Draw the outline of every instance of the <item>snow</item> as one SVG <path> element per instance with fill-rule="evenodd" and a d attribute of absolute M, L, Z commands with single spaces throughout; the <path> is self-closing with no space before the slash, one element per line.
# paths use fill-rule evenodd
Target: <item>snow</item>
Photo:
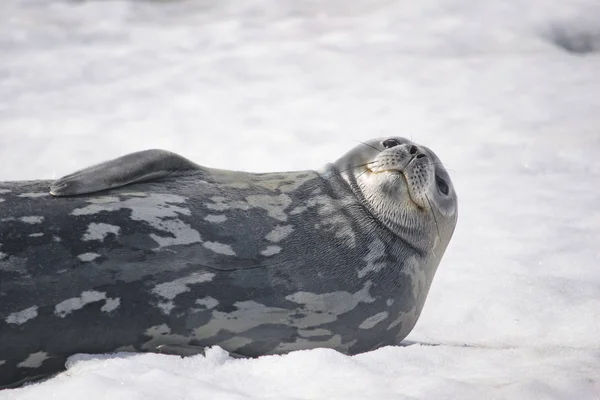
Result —
<path fill-rule="evenodd" d="M 0 399 L 183 399 L 187 398 L 240 399 L 600 399 L 600 147 L 600 5 L 597 1 L 515 0 L 496 2 L 370 0 L 126 1 L 5 0 L 0 5 L 0 180 L 55 178 L 91 164 L 137 150 L 157 147 L 172 150 L 210 167 L 259 171 L 315 169 L 341 155 L 359 140 L 388 135 L 406 136 L 435 150 L 449 170 L 459 196 L 459 220 L 456 233 L 438 271 L 420 321 L 407 340 L 409 346 L 388 347 L 352 357 L 323 349 L 246 360 L 232 359 L 216 347 L 206 355 L 187 358 L 150 354 L 74 355 L 66 372 L 46 382 L 0 393 Z"/>

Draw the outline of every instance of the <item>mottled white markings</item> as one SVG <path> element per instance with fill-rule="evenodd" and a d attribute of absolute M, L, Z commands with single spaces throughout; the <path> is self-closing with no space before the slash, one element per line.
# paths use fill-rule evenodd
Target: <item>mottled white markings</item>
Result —
<path fill-rule="evenodd" d="M 87 202 L 94 203 L 82 208 L 75 209 L 71 215 L 91 215 L 103 212 L 112 212 L 124 209 L 131 211 L 130 218 L 135 221 L 141 221 L 158 231 L 164 232 L 166 236 L 153 233 L 148 235 L 157 242 L 159 248 L 175 245 L 184 245 L 202 242 L 200 233 L 178 218 L 181 215 L 191 215 L 191 210 L 172 204 L 174 203 L 186 203 L 186 198 L 180 196 L 167 194 L 151 193 L 144 197 L 129 198 L 122 201 L 116 197 L 95 198 Z"/>
<path fill-rule="evenodd" d="M 0 360 L 0 366 L 1 366 L 7 362 L 4 360 Z"/>
<path fill-rule="evenodd" d="M 251 195 L 246 197 L 246 201 L 252 206 L 261 208 L 267 211 L 267 215 L 278 220 L 287 221 L 287 215 L 284 210 L 292 203 L 292 199 L 287 195 L 281 194 L 276 196 L 262 195 Z"/>
<path fill-rule="evenodd" d="M 226 221 L 227 219 L 226 215 L 220 214 L 219 215 L 213 214 L 208 214 L 204 219 L 209 222 L 214 223 L 221 223 Z"/>
<path fill-rule="evenodd" d="M 300 329 L 298 330 L 298 334 L 303 337 L 327 336 L 331 336 L 334 334 L 329 330 L 320 328 L 316 328 L 314 329 L 309 329 L 311 330 L 304 329 Z"/>
<path fill-rule="evenodd" d="M 242 333 L 259 326 L 267 324 L 290 324 L 302 330 L 304 337 L 327 335 L 331 336 L 331 332 L 323 329 L 308 329 L 336 320 L 338 315 L 354 308 L 358 301 L 370 302 L 374 301 L 367 292 L 372 284 L 368 282 L 363 289 L 354 294 L 343 292 L 337 292 L 317 295 L 312 293 L 307 296 L 298 293 L 296 298 L 303 298 L 304 310 L 270 307 L 252 300 L 233 303 L 237 310 L 229 312 L 213 311 L 209 322 L 195 329 L 194 334 L 195 339 L 203 339 L 215 336 L 218 332 L 223 331 L 234 333 Z M 333 341 L 337 343 L 342 338 L 334 336 L 322 343 Z M 337 347 L 332 342 L 330 347 Z M 344 300 L 351 304 L 343 304 Z M 298 349 L 292 346 L 288 349 Z"/>
<path fill-rule="evenodd" d="M 372 284 L 369 280 L 361 290 L 353 294 L 345 291 L 339 291 L 319 294 L 308 292 L 297 292 L 291 295 L 286 296 L 286 299 L 299 304 L 303 304 L 308 311 L 317 311 L 336 315 L 340 315 L 352 310 L 361 302 L 372 303 L 375 299 L 370 296 L 369 291 Z"/>
<path fill-rule="evenodd" d="M 178 219 L 171 220 L 164 220 L 155 224 L 154 227 L 174 235 L 176 237 L 165 237 L 154 234 L 149 235 L 158 243 L 159 247 L 165 247 L 175 245 L 185 245 L 195 243 L 200 243 L 202 240 L 199 232 L 193 229 L 182 221 Z"/>
<path fill-rule="evenodd" d="M 4 202 L 5 200 L 6 199 L 0 198 L 0 202 Z M 0 365 L 1 365 L 1 364 L 0 363 Z"/>
<path fill-rule="evenodd" d="M 194 302 L 198 305 L 203 306 L 207 309 L 212 309 L 216 307 L 219 303 L 217 300 L 212 297 L 208 296 L 202 299 L 198 299 Z"/>
<path fill-rule="evenodd" d="M 89 253 L 84 253 L 77 256 L 81 261 L 86 262 L 90 262 L 94 260 L 99 257 L 100 257 L 100 255 L 96 253 L 91 253 L 87 252 Z"/>
<path fill-rule="evenodd" d="M 389 307 L 394 303 L 394 299 L 387 299 L 386 301 L 386 305 Z"/>
<path fill-rule="evenodd" d="M 123 196 L 140 197 L 146 197 L 147 195 L 147 193 L 141 192 L 121 192 L 120 194 Z"/>
<path fill-rule="evenodd" d="M 167 299 L 174 299 L 178 295 L 189 291 L 190 289 L 187 285 L 209 282 L 214 278 L 215 274 L 207 272 L 202 272 L 198 273 L 194 273 L 188 276 L 171 281 L 162 283 L 155 286 L 152 291 L 156 294 Z"/>
<path fill-rule="evenodd" d="M 24 193 L 17 196 L 17 197 L 26 198 L 36 198 L 48 196 L 50 195 L 50 193 L 42 192 L 39 192 L 35 193 Z"/>
<path fill-rule="evenodd" d="M 234 337 L 227 339 L 218 343 L 217 344 L 224 349 L 230 352 L 234 352 L 239 349 L 253 342 L 253 340 L 248 338 L 242 337 Z"/>
<path fill-rule="evenodd" d="M 89 203 L 98 204 L 115 203 L 120 201 L 121 200 L 117 197 L 109 196 L 101 196 L 103 197 L 98 197 L 92 198 L 88 200 Z"/>
<path fill-rule="evenodd" d="M 39 216 L 27 216 L 19 218 L 21 221 L 30 224 L 37 224 L 42 222 L 44 218 L 45 217 Z"/>
<path fill-rule="evenodd" d="M 355 293 L 340 291 L 321 294 L 317 294 L 309 292 L 299 292 L 286 296 L 286 299 L 302 305 L 304 309 L 308 312 L 306 316 L 294 319 L 294 325 L 304 329 L 312 326 L 316 326 L 335 321 L 337 317 L 356 308 L 361 302 L 366 303 L 371 303 L 376 300 L 370 296 L 369 292 L 372 282 L 368 281 L 361 290 Z"/>
<path fill-rule="evenodd" d="M 267 234 L 265 238 L 269 241 L 276 243 L 279 242 L 287 237 L 294 230 L 292 226 L 293 225 L 277 225 L 272 231 Z"/>
<path fill-rule="evenodd" d="M 384 260 L 386 255 L 385 250 L 385 244 L 379 239 L 377 238 L 369 244 L 369 250 L 367 254 L 362 260 L 366 262 L 366 266 L 358 271 L 358 277 L 362 278 L 370 272 L 378 272 L 386 267 L 387 263 L 380 260 Z"/>
<path fill-rule="evenodd" d="M 299 188 L 301 185 L 318 176 L 314 172 L 306 171 L 294 171 L 291 172 L 267 174 L 260 176 L 260 179 L 255 179 L 256 184 L 272 191 L 279 190 L 283 192 L 288 192 Z"/>
<path fill-rule="evenodd" d="M 146 330 L 145 335 L 146 336 L 151 338 L 141 345 L 142 349 L 153 351 L 160 350 L 160 346 L 167 345 L 177 345 L 186 347 L 189 341 L 189 337 L 175 334 L 173 334 L 169 326 L 165 324 L 153 326 Z M 132 349 L 136 352 L 140 350 Z"/>
<path fill-rule="evenodd" d="M 83 241 L 88 241 L 97 240 L 102 241 L 110 234 L 118 235 L 120 231 L 120 227 L 114 225 L 103 223 L 93 223 L 93 222 L 89 224 L 86 232 L 83 236 Z"/>
<path fill-rule="evenodd" d="M 245 201 L 236 200 L 232 201 L 226 197 L 218 196 L 212 197 L 211 200 L 215 203 L 206 205 L 208 209 L 219 211 L 234 209 L 248 210 L 252 207 L 264 209 L 270 217 L 283 221 L 287 221 L 287 215 L 285 214 L 285 210 L 292 202 L 291 198 L 287 195 L 281 194 L 279 195 L 251 195 L 246 197 Z"/>
<path fill-rule="evenodd" d="M 92 303 L 104 300 L 108 303 L 103 306 L 105 308 L 110 300 L 112 305 L 115 299 L 106 298 L 106 292 L 90 291 L 85 291 L 81 293 L 81 296 L 68 299 L 60 303 L 55 306 L 54 314 L 62 318 L 66 317 L 68 315 L 74 311 L 78 310 L 82 308 L 86 305 Z"/>
<path fill-rule="evenodd" d="M 236 254 L 230 245 L 225 244 L 216 242 L 209 242 L 211 241 L 203 243 L 204 247 L 216 253 L 226 255 L 233 256 L 237 255 Z"/>
<path fill-rule="evenodd" d="M 298 206 L 294 208 L 290 211 L 291 216 L 292 215 L 296 215 L 305 212 L 307 209 L 308 211 L 308 206 Z"/>
<path fill-rule="evenodd" d="M 32 237 L 40 237 L 44 235 L 44 233 L 32 233 L 34 234 L 30 234 L 27 236 Z"/>
<path fill-rule="evenodd" d="M 411 331 L 415 324 L 418 318 L 417 307 L 413 307 L 410 311 L 406 312 L 400 312 L 397 318 L 388 325 L 387 330 L 392 329 L 401 324 L 402 325 L 400 331 L 396 334 L 400 337 L 405 337 Z"/>
<path fill-rule="evenodd" d="M 157 285 L 151 290 L 154 294 L 167 300 L 159 303 L 158 306 L 164 314 L 169 314 L 174 307 L 173 301 L 175 297 L 183 293 L 191 291 L 189 285 L 203 283 L 212 281 L 215 275 L 214 273 L 202 272 L 200 273 L 194 273 L 188 276 L 184 277 L 168 282 L 165 282 Z"/>
<path fill-rule="evenodd" d="M 25 360 L 16 365 L 17 367 L 26 368 L 39 368 L 43 363 L 43 362 L 49 358 L 46 352 L 41 351 L 34 353 L 30 354 Z"/>
<path fill-rule="evenodd" d="M 250 205 L 246 202 L 242 201 L 229 201 L 229 199 L 225 197 L 219 196 L 215 196 L 210 199 L 215 203 L 211 204 L 207 204 L 206 207 L 209 209 L 217 211 L 222 211 L 232 209 L 237 209 L 246 210 L 250 209 Z"/>
<path fill-rule="evenodd" d="M 33 306 L 26 309 L 11 314 L 5 319 L 6 323 L 11 324 L 21 325 L 28 321 L 37 317 L 38 315 L 38 306 Z"/>
<path fill-rule="evenodd" d="M 348 196 L 341 199 L 333 199 L 325 195 L 317 195 L 307 201 L 307 205 L 312 208 L 315 207 L 320 217 L 319 223 L 315 224 L 315 229 L 323 229 L 331 232 L 338 238 L 344 240 L 345 244 L 350 247 L 355 247 L 357 242 L 356 233 L 353 229 L 352 225 L 347 217 L 339 211 L 356 205 L 356 199 Z"/>
<path fill-rule="evenodd" d="M 415 298 L 416 304 L 423 304 L 424 301 L 435 272 L 427 268 L 423 268 L 419 261 L 414 255 L 405 260 L 401 272 L 409 277 L 411 280 L 414 298 Z"/>
<path fill-rule="evenodd" d="M 120 299 L 118 298 L 107 298 L 106 301 L 105 305 L 101 307 L 101 311 L 109 313 L 117 309 L 120 305 Z"/>
<path fill-rule="evenodd" d="M 0 189 L 0 194 L 10 193 L 11 191 L 12 190 L 4 189 Z"/>
<path fill-rule="evenodd" d="M 268 246 L 267 248 L 261 251 L 260 252 L 261 255 L 266 256 L 271 256 L 280 253 L 282 249 L 280 246 Z"/>
<path fill-rule="evenodd" d="M 195 338 L 202 339 L 212 337 L 222 330 L 237 333 L 241 333 L 264 324 L 277 324 L 287 320 L 292 311 L 284 309 L 272 307 L 268 307 L 254 301 L 245 301 L 233 303 L 237 310 L 228 313 L 217 311 L 212 311 L 212 317 L 209 322 L 194 330 Z"/>
<path fill-rule="evenodd" d="M 384 311 L 376 314 L 364 320 L 359 326 L 360 329 L 370 329 L 387 318 L 388 318 L 389 313 Z"/>

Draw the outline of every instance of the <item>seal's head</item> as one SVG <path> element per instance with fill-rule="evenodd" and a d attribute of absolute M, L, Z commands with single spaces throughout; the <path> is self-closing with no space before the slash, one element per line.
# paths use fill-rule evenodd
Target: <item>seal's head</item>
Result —
<path fill-rule="evenodd" d="M 414 143 L 407 139 L 398 137 L 389 137 L 370 140 L 360 144 L 334 163 L 335 166 L 360 200 L 374 217 L 407 242 L 421 252 L 426 253 L 432 250 L 434 255 L 441 257 L 453 233 L 457 218 L 457 198 L 449 175 L 435 153 L 428 148 Z"/>

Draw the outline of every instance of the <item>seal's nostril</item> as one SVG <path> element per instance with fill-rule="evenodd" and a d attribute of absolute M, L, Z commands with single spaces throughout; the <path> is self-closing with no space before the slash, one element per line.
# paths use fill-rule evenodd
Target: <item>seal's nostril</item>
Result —
<path fill-rule="evenodd" d="M 409 148 L 409 153 L 412 155 L 416 154 L 418 152 L 418 148 L 414 145 L 411 145 Z"/>
<path fill-rule="evenodd" d="M 415 157 L 418 159 L 419 159 L 427 156 L 424 154 L 419 154 L 419 155 Z"/>

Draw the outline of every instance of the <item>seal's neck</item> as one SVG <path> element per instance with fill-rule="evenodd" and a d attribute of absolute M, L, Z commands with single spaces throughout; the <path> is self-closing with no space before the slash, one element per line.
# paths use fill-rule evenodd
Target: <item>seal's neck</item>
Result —
<path fill-rule="evenodd" d="M 343 190 L 354 196 L 362 207 L 362 215 L 370 219 L 376 224 L 392 234 L 414 250 L 418 254 L 424 257 L 428 256 L 431 248 L 431 241 L 435 239 L 431 235 L 431 230 L 423 220 L 421 215 L 414 215 L 414 213 L 397 207 L 393 209 L 386 204 L 384 199 L 381 201 L 375 202 L 368 199 L 358 183 L 355 174 L 350 169 L 340 172 L 336 166 L 328 163 L 325 167 L 318 171 L 319 175 L 338 191 Z"/>

